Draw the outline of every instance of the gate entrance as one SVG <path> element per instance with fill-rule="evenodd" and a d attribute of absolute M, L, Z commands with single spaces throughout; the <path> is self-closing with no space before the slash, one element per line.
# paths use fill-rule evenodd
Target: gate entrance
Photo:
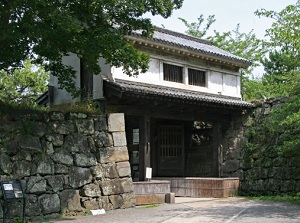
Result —
<path fill-rule="evenodd" d="M 159 141 L 158 150 L 159 148 L 158 155 L 158 176 L 184 176 L 184 153 L 185 155 L 184 148 L 184 125 L 177 126 L 169 125 L 159 125 Z"/>

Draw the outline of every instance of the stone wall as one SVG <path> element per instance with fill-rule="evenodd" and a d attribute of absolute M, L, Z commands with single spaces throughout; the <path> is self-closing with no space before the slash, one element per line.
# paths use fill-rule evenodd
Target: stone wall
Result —
<path fill-rule="evenodd" d="M 63 113 L 59 112 L 41 113 L 27 112 L 20 114 L 0 114 L 0 176 L 2 180 L 15 179 L 22 180 L 26 195 L 26 217 L 55 217 L 61 214 L 70 215 L 86 214 L 88 210 L 104 208 L 106 210 L 131 207 L 135 205 L 128 153 L 126 143 L 124 115 L 119 113 L 106 115 L 89 115 L 82 113 Z M 11 204 L 8 213 L 10 217 L 21 213 L 20 203 Z"/>
<path fill-rule="evenodd" d="M 257 147 L 257 143 L 259 142 L 261 137 L 266 137 L 265 135 L 267 134 L 261 126 L 262 126 L 272 110 L 277 108 L 277 107 L 286 100 L 282 99 L 272 99 L 261 103 L 263 102 L 256 103 L 256 108 L 248 121 L 251 125 L 246 130 L 251 134 L 248 134 L 248 142 L 243 144 L 241 151 L 242 157 L 240 169 L 241 173 L 240 177 L 241 183 L 240 191 L 242 195 L 266 195 L 289 194 L 294 194 L 300 191 L 300 154 L 289 155 L 287 154 L 281 154 L 276 151 L 276 146 L 274 146 L 276 139 L 269 140 L 263 145 Z"/>
<path fill-rule="evenodd" d="M 241 177 L 242 173 L 242 168 L 241 170 L 240 164 L 242 161 L 241 148 L 247 141 L 247 129 L 249 126 L 249 116 L 252 111 L 248 111 L 248 113 L 243 114 L 240 116 L 232 118 L 229 125 L 224 125 L 222 128 L 222 133 L 223 139 L 222 143 L 219 148 L 221 155 L 221 160 L 220 177 Z"/>

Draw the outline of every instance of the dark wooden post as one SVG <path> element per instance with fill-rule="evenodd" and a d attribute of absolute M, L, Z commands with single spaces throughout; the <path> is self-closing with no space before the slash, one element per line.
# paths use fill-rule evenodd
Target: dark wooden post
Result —
<path fill-rule="evenodd" d="M 81 58 L 80 61 L 80 86 L 82 91 L 81 94 L 82 99 L 93 98 L 93 74 L 91 70 L 86 66 L 84 59 Z"/>
<path fill-rule="evenodd" d="M 213 123 L 213 171 L 216 176 L 220 177 L 220 168 L 222 160 L 221 159 L 220 148 L 223 146 L 221 145 L 222 139 L 221 124 L 219 123 Z"/>
<path fill-rule="evenodd" d="M 150 167 L 150 117 L 148 116 L 142 116 L 144 117 L 140 117 L 140 141 L 139 154 L 140 158 L 139 163 L 140 161 L 139 178 L 141 180 L 146 180 L 146 167 Z"/>

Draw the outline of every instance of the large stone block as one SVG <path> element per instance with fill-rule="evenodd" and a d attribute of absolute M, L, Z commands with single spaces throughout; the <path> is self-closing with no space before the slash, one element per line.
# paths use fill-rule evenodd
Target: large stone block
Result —
<path fill-rule="evenodd" d="M 132 178 L 124 178 L 119 181 L 121 185 L 121 189 L 122 193 L 128 193 L 133 192 L 134 187 L 133 184 Z"/>
<path fill-rule="evenodd" d="M 113 208 L 112 202 L 111 204 L 108 196 L 101 196 L 103 197 L 99 198 L 99 204 L 100 208 L 102 208 L 106 210 L 106 211 L 114 209 Z"/>
<path fill-rule="evenodd" d="M 55 164 L 55 174 L 66 174 L 70 171 L 69 170 L 68 166 L 67 166 L 60 164 Z"/>
<path fill-rule="evenodd" d="M 82 198 L 81 200 L 81 204 L 82 203 L 84 208 L 90 210 L 95 210 L 100 209 L 99 201 L 95 198 Z"/>
<path fill-rule="evenodd" d="M 51 142 L 43 140 L 41 140 L 41 145 L 44 152 L 45 150 L 48 155 L 55 153 L 54 152 L 53 144 Z"/>
<path fill-rule="evenodd" d="M 48 128 L 46 124 L 42 122 L 30 122 L 29 125 L 30 131 L 32 136 L 36 136 L 40 138 L 44 136 L 48 131 Z"/>
<path fill-rule="evenodd" d="M 91 183 L 92 179 L 92 176 L 90 171 L 88 168 L 74 167 L 70 167 L 69 172 L 69 183 L 72 188 L 78 188 L 87 184 Z"/>
<path fill-rule="evenodd" d="M 98 182 L 101 184 L 99 184 L 102 189 L 102 192 L 104 196 L 108 195 L 121 194 L 123 193 L 123 187 L 122 189 L 121 181 L 117 179 L 113 179 L 111 180 L 105 180 Z"/>
<path fill-rule="evenodd" d="M 37 168 L 36 172 L 41 175 L 50 175 L 54 174 L 54 165 L 53 161 L 49 158 L 47 158 L 43 160 L 38 160 L 37 164 Z"/>
<path fill-rule="evenodd" d="M 88 137 L 87 138 L 88 144 L 91 152 L 93 153 L 96 152 L 97 149 L 95 144 L 94 137 L 90 136 Z"/>
<path fill-rule="evenodd" d="M 121 205 L 122 207 L 124 203 L 123 198 L 121 195 L 111 195 L 110 194 L 109 199 L 113 206 L 113 209 L 117 209 L 121 207 Z"/>
<path fill-rule="evenodd" d="M 83 187 L 82 192 L 81 191 L 82 196 L 89 197 L 100 197 L 101 195 L 101 191 L 99 185 L 95 184 L 88 184 Z"/>
<path fill-rule="evenodd" d="M 96 166 L 91 168 L 91 171 L 93 175 L 96 179 L 110 178 L 111 179 L 118 178 L 119 176 L 116 167 L 115 163 L 108 163 L 106 164 L 99 164 Z"/>
<path fill-rule="evenodd" d="M 44 193 L 46 192 L 46 188 L 47 186 L 46 181 L 43 177 L 39 176 L 33 176 L 29 178 L 27 183 L 26 190 L 27 193 L 40 194 Z"/>
<path fill-rule="evenodd" d="M 6 151 L 5 151 L 7 155 L 11 156 L 17 154 L 18 151 L 20 151 L 20 147 L 17 140 L 8 140 L 10 141 L 6 142 L 7 143 L 7 147 Z"/>
<path fill-rule="evenodd" d="M 71 190 L 65 190 L 60 193 L 61 207 L 61 211 L 62 213 L 71 212 L 69 211 L 74 212 L 72 211 L 78 212 L 82 211 L 82 207 L 81 207 L 79 191 L 77 190 L 73 190 L 69 189 Z"/>
<path fill-rule="evenodd" d="M 238 170 L 240 166 L 240 161 L 238 160 L 229 160 L 229 162 L 228 160 L 222 168 L 223 172 L 230 173 L 234 172 Z"/>
<path fill-rule="evenodd" d="M 77 134 L 73 134 L 75 135 L 70 135 L 66 136 L 64 145 L 63 147 L 67 150 L 71 152 L 89 152 L 90 150 L 87 138 L 88 137 Z"/>
<path fill-rule="evenodd" d="M 47 141 L 52 142 L 53 145 L 57 147 L 60 146 L 62 146 L 64 142 L 63 135 L 59 134 L 54 134 L 54 133 L 52 134 L 47 134 L 46 137 Z"/>
<path fill-rule="evenodd" d="M 113 132 L 112 134 L 113 136 L 114 146 L 117 147 L 125 146 L 127 145 L 125 132 Z"/>
<path fill-rule="evenodd" d="M 19 144 L 22 149 L 26 149 L 34 151 L 41 152 L 42 150 L 41 144 L 39 138 L 37 137 L 21 136 L 19 136 L 17 140 Z"/>
<path fill-rule="evenodd" d="M 125 193 L 121 195 L 123 199 L 123 206 L 122 204 L 121 208 L 130 208 L 135 206 L 136 202 L 135 196 L 134 193 Z"/>
<path fill-rule="evenodd" d="M 56 149 L 56 152 L 53 154 L 49 156 L 53 159 L 53 161 L 56 163 L 60 164 L 69 165 L 67 166 L 73 165 L 73 157 L 67 150 L 61 149 Z"/>
<path fill-rule="evenodd" d="M 113 138 L 111 133 L 103 132 L 97 132 L 95 135 L 95 139 L 94 137 L 95 142 L 95 146 L 99 148 L 102 147 L 108 147 L 113 146 L 114 142 L 113 144 Z"/>
<path fill-rule="evenodd" d="M 61 121 L 65 119 L 64 113 L 55 111 L 51 112 L 50 111 L 49 116 L 50 120 L 59 121 Z"/>
<path fill-rule="evenodd" d="M 75 159 L 75 165 L 82 167 L 89 167 L 94 166 L 98 163 L 97 162 L 95 155 L 94 155 L 90 153 L 78 153 L 74 155 Z"/>
<path fill-rule="evenodd" d="M 53 176 L 46 176 L 45 179 L 46 179 L 48 184 L 52 189 L 55 193 L 56 192 L 63 190 L 64 186 L 64 177 L 60 175 L 57 175 Z"/>
<path fill-rule="evenodd" d="M 29 152 L 28 150 L 23 150 L 19 151 L 15 156 L 9 156 L 11 157 L 11 161 L 15 162 L 18 161 L 18 162 L 24 160 L 28 161 L 32 161 L 32 156 Z M 32 155 L 38 155 L 36 154 L 38 153 L 34 154 Z"/>
<path fill-rule="evenodd" d="M 109 164 L 105 164 L 101 165 L 103 166 L 104 177 L 107 178 L 113 179 L 118 178 L 118 175 L 115 163 L 107 163 Z"/>
<path fill-rule="evenodd" d="M 59 121 L 61 122 L 56 121 L 54 122 L 49 123 L 49 125 L 53 132 L 58 134 L 67 135 L 73 133 L 75 133 L 75 126 L 73 122 L 71 121 Z"/>
<path fill-rule="evenodd" d="M 107 131 L 108 129 L 106 115 L 100 115 L 100 116 L 94 119 L 95 131 Z"/>
<path fill-rule="evenodd" d="M 0 152 L 0 171 L 1 169 L 4 173 L 9 174 L 13 173 L 12 172 L 13 164 L 10 159 L 11 158 L 4 153 L 5 152 Z"/>
<path fill-rule="evenodd" d="M 72 119 L 86 119 L 87 118 L 87 114 L 83 113 L 78 113 L 80 112 L 76 113 L 72 112 L 70 113 L 69 114 L 69 118 Z"/>
<path fill-rule="evenodd" d="M 32 162 L 24 160 L 21 161 L 17 162 L 16 161 L 13 165 L 13 174 L 14 178 L 19 179 L 24 178 L 22 177 L 30 176 L 34 167 L 34 164 Z"/>
<path fill-rule="evenodd" d="M 58 195 L 59 194 L 44 194 L 38 198 L 41 208 L 43 215 L 48 214 L 60 212 L 60 199 Z"/>
<path fill-rule="evenodd" d="M 124 114 L 122 113 L 111 113 L 113 114 L 108 114 L 108 131 L 113 132 L 125 131 L 125 127 Z"/>
<path fill-rule="evenodd" d="M 26 216 L 31 216 L 29 217 L 36 216 L 40 216 L 41 214 L 41 210 L 40 205 L 39 205 L 37 196 L 32 194 L 27 194 L 26 197 L 25 202 L 26 206 L 25 211 Z"/>
<path fill-rule="evenodd" d="M 76 120 L 76 124 L 77 130 L 79 134 L 90 135 L 94 134 L 94 124 L 93 120 Z"/>
<path fill-rule="evenodd" d="M 107 148 L 100 148 L 99 151 L 98 158 L 97 156 L 98 162 L 102 163 L 117 162 L 128 161 L 129 159 L 127 147 L 111 147 Z"/>
<path fill-rule="evenodd" d="M 117 170 L 119 177 L 126 177 L 131 175 L 131 170 L 130 163 L 128 162 L 118 162 L 116 165 Z"/>
<path fill-rule="evenodd" d="M 104 178 L 105 174 L 104 169 L 101 164 L 97 164 L 96 166 L 90 168 L 91 172 L 93 176 L 94 177 L 98 180 Z"/>

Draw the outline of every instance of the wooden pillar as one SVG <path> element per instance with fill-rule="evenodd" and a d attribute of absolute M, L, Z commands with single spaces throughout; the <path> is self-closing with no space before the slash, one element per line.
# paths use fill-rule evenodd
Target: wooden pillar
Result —
<path fill-rule="evenodd" d="M 139 178 L 141 181 L 146 180 L 146 167 L 151 167 L 150 164 L 150 117 L 148 116 L 142 116 L 144 117 L 140 117 L 139 126 L 140 124 L 140 135 L 139 154 L 139 161 L 140 165 L 139 172 Z"/>
<path fill-rule="evenodd" d="M 220 171 L 221 171 L 222 159 L 223 159 L 222 156 L 220 149 L 222 148 L 222 137 L 221 124 L 219 123 L 214 123 L 213 126 L 213 170 L 214 174 L 216 177 L 220 177 L 221 176 Z"/>

